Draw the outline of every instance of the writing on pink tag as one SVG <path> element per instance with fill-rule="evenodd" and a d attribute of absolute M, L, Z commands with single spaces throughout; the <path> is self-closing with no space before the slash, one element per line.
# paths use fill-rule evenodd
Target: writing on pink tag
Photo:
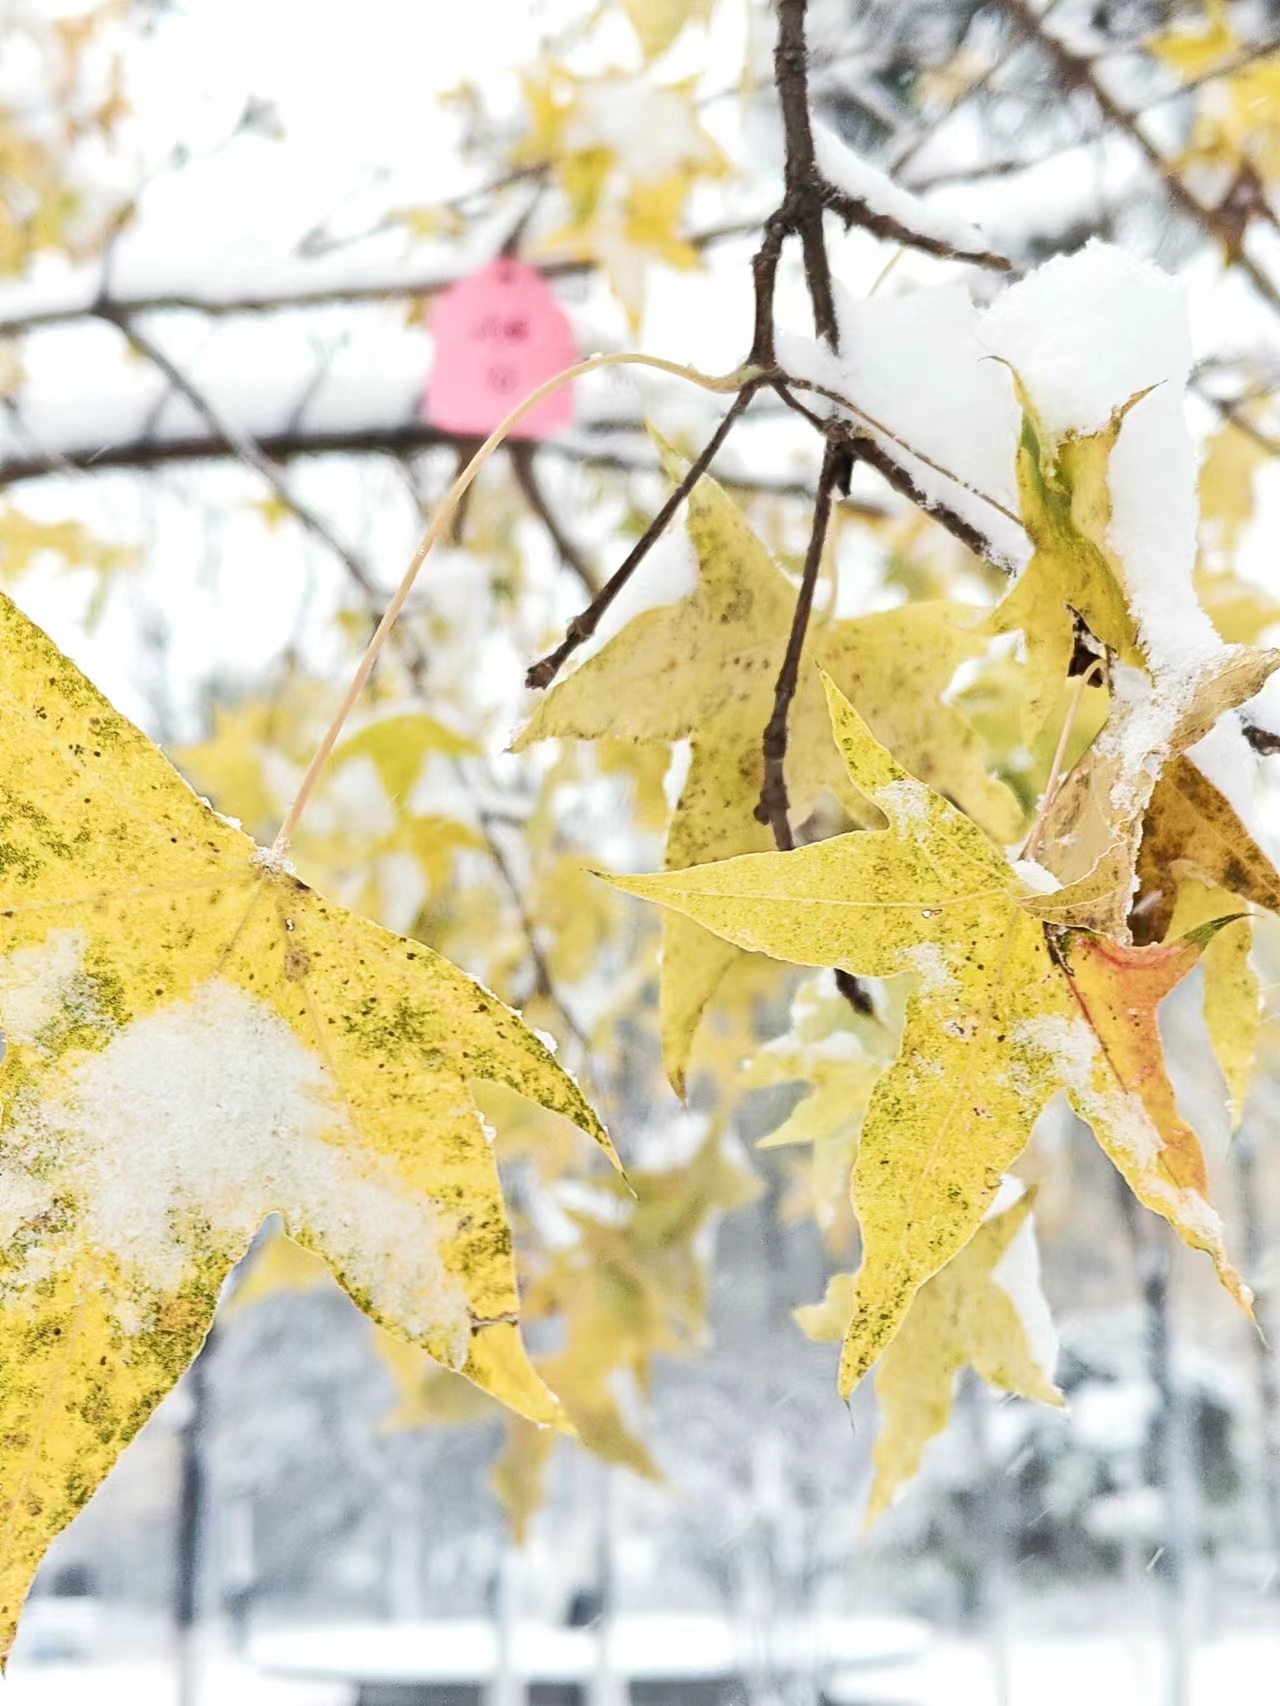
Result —
<path fill-rule="evenodd" d="M 527 394 L 578 359 L 570 322 L 545 279 L 534 269 L 513 257 L 501 257 L 442 293 L 433 306 L 429 322 L 435 344 L 435 360 L 424 402 L 424 418 L 442 431 L 469 436 L 486 437 Z M 513 430 L 512 437 L 529 440 L 543 438 L 568 426 L 573 418 L 570 389 L 567 385 L 540 401 Z"/>

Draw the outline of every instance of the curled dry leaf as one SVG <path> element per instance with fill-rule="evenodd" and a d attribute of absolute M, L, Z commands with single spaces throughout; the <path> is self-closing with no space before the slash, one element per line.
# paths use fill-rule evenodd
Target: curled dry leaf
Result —
<path fill-rule="evenodd" d="M 1119 679 L 1109 715 L 1094 743 L 1046 806 L 1039 832 L 1037 858 L 1066 886 L 1098 869 L 1099 861 L 1121 848 L 1129 879 L 1096 914 L 1095 926 L 1122 941 L 1128 937 L 1135 864 L 1148 892 L 1162 883 L 1150 848 L 1145 868 L 1140 862 L 1139 845 L 1163 820 L 1177 823 L 1173 838 L 1191 836 L 1194 815 L 1177 797 L 1190 787 L 1182 755 L 1208 733 L 1221 715 L 1255 696 L 1280 663 L 1280 652 L 1231 645 L 1179 680 L 1154 679 L 1130 670 Z M 1270 889 L 1263 874 L 1269 863 L 1239 825 L 1241 856 L 1252 867 L 1253 898 L 1280 898 L 1280 877 Z M 1171 844 L 1161 858 L 1188 857 Z M 1170 779 L 1157 806 L 1155 795 L 1166 774 Z M 1207 836 L 1196 832 L 1196 847 L 1203 849 Z M 1198 782 L 1192 792 L 1205 796 Z"/>

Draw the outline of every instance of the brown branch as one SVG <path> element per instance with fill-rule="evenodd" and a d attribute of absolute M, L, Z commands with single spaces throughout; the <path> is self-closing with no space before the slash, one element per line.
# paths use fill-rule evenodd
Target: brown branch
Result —
<path fill-rule="evenodd" d="M 890 487 L 935 521 L 976 556 L 1007 572 L 1008 563 L 998 556 L 991 542 L 981 530 L 952 507 L 923 491 L 905 468 L 895 461 L 876 440 L 851 428 L 848 433 L 851 448 L 855 449 L 857 458 L 876 470 Z"/>
<path fill-rule="evenodd" d="M 600 589 L 596 574 L 579 549 L 565 532 L 554 510 L 549 503 L 536 475 L 534 446 L 527 441 L 511 441 L 509 445 L 510 460 L 517 485 L 530 509 L 544 527 L 565 566 L 575 574 L 588 594 L 594 597 Z"/>
<path fill-rule="evenodd" d="M 352 280 L 305 284 L 292 291 L 248 291 L 226 295 L 190 289 L 104 296 L 96 280 L 85 284 L 83 294 L 74 300 L 6 312 L 0 307 L 0 337 L 17 336 L 27 332 L 97 318 L 134 319 L 155 314 L 187 311 L 218 318 L 274 313 L 325 306 L 432 298 L 458 283 L 463 274 L 420 273 L 390 270 L 385 276 L 367 280 Z M 727 241 L 752 236 L 759 228 L 759 220 L 738 220 L 695 232 L 685 240 L 700 252 Z M 577 256 L 543 262 L 536 269 L 548 280 L 581 276 L 594 270 L 597 263 Z"/>
<path fill-rule="evenodd" d="M 0 460 L 0 489 L 56 475 L 143 471 L 178 464 L 236 459 L 236 452 L 217 434 L 184 434 L 157 438 L 131 439 L 104 446 L 79 445 L 66 448 L 28 448 L 22 455 Z M 435 448 L 459 448 L 460 439 L 416 419 L 376 426 L 355 428 L 317 428 L 301 426 L 253 436 L 260 450 L 277 465 L 307 457 L 332 455 L 385 456 L 402 461 Z M 577 465 L 621 474 L 652 475 L 663 472 L 656 459 L 552 438 L 539 444 L 538 455 Z M 735 472 L 717 471 L 717 480 L 727 488 L 747 493 L 810 500 L 812 481 L 740 470 Z M 852 501 L 841 507 L 880 520 L 886 511 L 874 502 Z M 602 422 L 608 433 L 644 432 L 643 421 Z M 7 406 L 16 434 L 25 431 L 19 411 Z M 822 430 L 822 421 L 807 410 L 811 424 Z"/>
<path fill-rule="evenodd" d="M 785 197 L 779 215 L 800 238 L 816 335 L 835 349 L 839 333 L 823 225 L 824 207 L 831 188 L 821 177 L 817 169 L 809 104 L 806 22 L 807 0 L 778 0 L 778 34 L 774 57 L 775 81 L 783 120 L 785 143 Z"/>
<path fill-rule="evenodd" d="M 571 655 L 594 634 L 602 618 L 662 533 L 686 497 L 710 465 L 759 387 L 760 380 L 751 380 L 739 391 L 714 433 L 648 525 L 626 558 L 587 607 L 569 623 L 564 640 L 551 652 L 533 664 L 526 673 L 526 685 L 533 689 L 546 689 Z"/>
<path fill-rule="evenodd" d="M 1253 750 L 1261 756 L 1273 756 L 1280 753 L 1280 735 L 1262 727 L 1242 716 L 1241 721 L 1245 739 Z"/>
<path fill-rule="evenodd" d="M 882 240 L 894 242 L 940 258 L 956 260 L 1003 272 L 1013 271 L 1013 265 L 1008 257 L 996 251 L 960 248 L 943 239 L 925 235 L 887 214 L 875 210 L 864 200 L 828 184 L 823 190 L 826 206 L 843 221 L 847 229 L 856 225 Z"/>
<path fill-rule="evenodd" d="M 789 709 L 797 689 L 801 661 L 836 488 L 847 478 L 850 453 L 828 442 L 816 490 L 813 522 L 789 637 L 775 691 L 774 707 L 763 734 L 763 783 L 755 815 L 758 821 L 771 827 L 779 851 L 790 851 L 794 845 L 789 818 L 789 801 L 785 775 Z"/>

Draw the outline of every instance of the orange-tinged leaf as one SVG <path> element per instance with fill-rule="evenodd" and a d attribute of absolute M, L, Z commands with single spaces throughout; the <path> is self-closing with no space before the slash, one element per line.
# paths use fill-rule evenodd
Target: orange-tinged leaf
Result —
<path fill-rule="evenodd" d="M 1220 929 L 1234 920 L 1234 915 L 1209 921 L 1169 943 L 1134 948 L 1085 931 L 1067 932 L 1055 942 L 1055 955 L 1065 974 L 1072 995 L 1096 1040 L 1110 1084 L 1098 1103 L 1084 1096 L 1085 1110 L 1103 1147 L 1140 1200 L 1169 1220 L 1187 1243 L 1212 1255 L 1223 1283 L 1247 1311 L 1253 1297 L 1224 1253 L 1220 1225 L 1207 1204 L 1208 1176 L 1200 1140 L 1180 1115 L 1167 1069 L 1157 1021 L 1158 1005 L 1194 966 Z M 1092 1094 L 1098 1094 L 1096 1068 Z"/>

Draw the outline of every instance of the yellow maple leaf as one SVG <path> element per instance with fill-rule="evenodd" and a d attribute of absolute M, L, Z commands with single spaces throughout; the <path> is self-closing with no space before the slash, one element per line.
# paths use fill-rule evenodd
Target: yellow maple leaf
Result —
<path fill-rule="evenodd" d="M 1114 411 L 1106 427 L 1092 434 L 1068 433 L 1056 441 L 1049 436 L 1016 373 L 1013 378 L 1024 417 L 1016 464 L 1021 516 L 1034 548 L 1032 557 L 989 620 L 991 633 L 1023 631 L 1030 683 L 1023 717 L 1029 738 L 1035 738 L 1056 704 L 1075 649 L 1075 614 L 1122 663 L 1141 665 L 1144 659 L 1126 597 L 1123 567 L 1108 542 L 1112 503 L 1107 479 L 1110 457 L 1128 411 L 1148 393 L 1140 392 Z"/>
<path fill-rule="evenodd" d="M 44 1547 L 79 1508 L 200 1346 L 224 1277 L 268 1214 L 321 1255 L 364 1311 L 539 1422 L 555 1421 L 558 1409 L 524 1354 L 509 1232 L 491 1146 L 467 1088 L 470 1078 L 495 1078 L 572 1120 L 613 1153 L 581 1091 L 514 1014 L 443 958 L 332 905 L 194 796 L 161 755 L 6 598 L 0 598 L 0 650 L 7 661 L 0 702 L 0 1023 L 6 1046 L 0 1080 L 0 1649 L 8 1649 L 23 1595 Z"/>
<path fill-rule="evenodd" d="M 1254 485 L 1256 473 L 1269 461 L 1268 452 L 1255 438 L 1228 421 L 1210 440 L 1199 472 L 1198 489 L 1202 537 L 1206 537 L 1214 554 L 1229 557 L 1238 542 L 1241 531 L 1254 513 Z M 1247 637 L 1225 633 L 1224 638 L 1233 640 Z"/>
<path fill-rule="evenodd" d="M 1152 793 L 1145 817 L 1137 866 L 1139 882 L 1138 911 L 1148 932 L 1158 938 L 1170 929 L 1179 881 L 1189 874 L 1242 900 L 1280 914 L 1280 876 L 1267 855 L 1252 837 L 1225 796 L 1188 757 L 1179 754 L 1166 764 Z"/>
<path fill-rule="evenodd" d="M 515 1543 L 522 1547 L 527 1538 L 529 1523 L 545 1501 L 547 1473 L 557 1437 L 549 1430 L 537 1427 L 515 1415 L 508 1418 L 503 1447 L 493 1466 L 490 1478 L 494 1492 L 507 1516 Z"/>
<path fill-rule="evenodd" d="M 453 1425 L 491 1419 L 497 1413 L 492 1398 L 479 1386 L 441 1365 L 414 1344 L 398 1338 L 375 1325 L 371 1329 L 371 1344 L 375 1355 L 390 1378 L 395 1399 L 379 1423 L 380 1433 L 394 1433 L 444 1425 Z"/>
<path fill-rule="evenodd" d="M 672 870 L 772 847 L 772 835 L 754 817 L 763 775 L 761 745 L 791 624 L 795 592 L 728 495 L 705 477 L 689 496 L 688 527 L 700 570 L 694 591 L 671 605 L 643 612 L 540 702 L 513 750 L 552 736 L 670 741 L 691 737 L 689 772 L 668 830 L 665 861 Z M 850 782 L 832 738 L 819 673 L 824 668 L 844 690 L 856 696 L 877 736 L 921 779 L 938 784 L 1001 842 L 1014 837 L 1022 814 L 1008 788 L 988 774 L 983 747 L 961 711 L 941 700 L 958 667 L 985 648 L 967 606 L 940 599 L 842 621 L 815 621 L 810 628 L 789 720 L 787 779 L 794 817 L 800 821 L 826 791 L 858 821 L 867 821 L 866 804 Z M 664 1059 L 673 1085 L 682 1094 L 693 1038 L 704 1009 L 735 956 L 735 949 L 681 918 L 664 919 L 661 1024 Z"/>
<path fill-rule="evenodd" d="M 757 1142 L 760 1149 L 802 1147 L 808 1150 L 807 1178 L 800 1200 L 805 1218 L 813 1218 L 830 1249 L 847 1246 L 852 1229 L 848 1198 L 850 1177 L 866 1110 L 875 1081 L 896 1054 L 901 1028 L 900 992 L 892 983 L 880 992 L 875 1014 L 858 1014 L 834 986 L 828 991 L 815 980 L 802 986 L 793 1002 L 793 1028 L 761 1049 L 743 1068 L 742 1081 L 755 1087 L 801 1080 L 809 1087 L 784 1121 Z"/>
<path fill-rule="evenodd" d="M 869 1526 L 917 1473 L 926 1445 L 945 1428 L 951 1412 L 956 1374 L 967 1364 L 996 1389 L 1059 1407 L 1063 1398 L 1052 1380 L 1053 1370 L 1039 1361 L 1036 1329 L 1049 1319 L 1040 1289 L 1031 1218 L 1034 1197 L 1029 1191 L 1010 1207 L 987 1218 L 966 1247 L 919 1290 L 901 1330 L 880 1361 L 874 1381 L 881 1420 L 873 1453 L 875 1472 L 865 1519 Z M 855 1275 L 836 1274 L 830 1280 L 822 1303 L 793 1311 L 800 1328 L 813 1339 L 843 1339 L 855 1297 Z M 1023 1252 L 1030 1243 L 1029 1272 L 1018 1273 L 1016 1282 L 1006 1261 L 1017 1244 Z M 1041 1320 L 1026 1319 L 1032 1309 Z"/>
<path fill-rule="evenodd" d="M 661 84 L 646 76 L 577 76 L 556 61 L 546 61 L 521 79 L 530 123 L 509 157 L 517 167 L 542 167 L 563 198 L 566 222 L 539 243 L 543 251 L 565 252 L 602 265 L 635 326 L 643 309 L 645 264 L 655 258 L 683 268 L 694 263 L 695 253 L 679 234 L 689 197 L 700 181 L 722 177 L 731 169 L 727 157 L 698 120 L 694 83 Z"/>
<path fill-rule="evenodd" d="M 617 880 L 622 888 L 670 907 L 743 947 L 802 964 L 835 966 L 865 977 L 913 973 L 901 1053 L 872 1091 L 854 1170 L 853 1196 L 864 1244 L 853 1315 L 841 1361 L 841 1391 L 847 1394 L 894 1338 L 917 1291 L 971 1239 L 1049 1095 L 1062 1086 L 1139 1198 L 1171 1222 L 1187 1244 L 1210 1253 L 1223 1283 L 1247 1307 L 1248 1294 L 1227 1257 L 1220 1220 L 1207 1202 L 1200 1144 L 1177 1114 L 1155 1031 L 1155 1003 L 1197 960 L 1213 925 L 1171 945 L 1134 950 L 1083 930 L 1040 923 L 1046 905 L 1070 911 L 1072 891 L 1029 892 L 1009 862 L 965 815 L 896 764 L 843 695 L 828 682 L 832 721 L 851 779 L 889 823 L 785 853 L 748 855 L 684 871 Z"/>

